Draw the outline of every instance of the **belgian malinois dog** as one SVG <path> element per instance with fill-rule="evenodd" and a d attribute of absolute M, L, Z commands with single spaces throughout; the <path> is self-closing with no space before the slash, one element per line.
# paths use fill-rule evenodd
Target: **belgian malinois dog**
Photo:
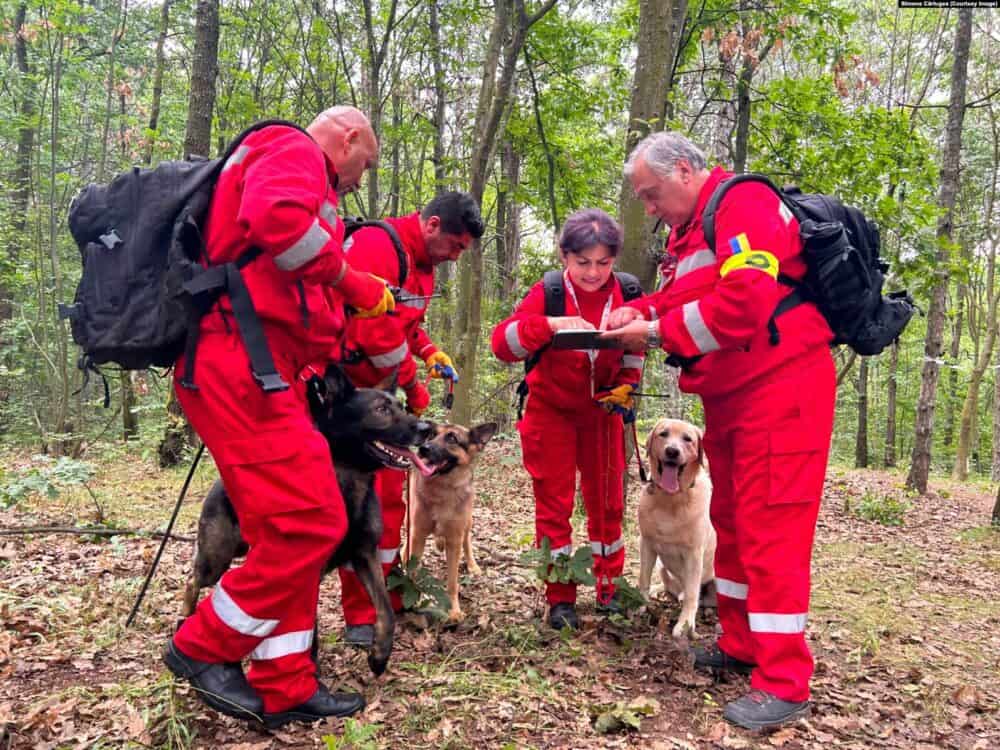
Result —
<path fill-rule="evenodd" d="M 394 626 L 394 616 L 377 554 L 377 545 L 382 533 L 381 509 L 373 487 L 374 472 L 381 467 L 408 468 L 413 462 L 424 471 L 431 470 L 410 448 L 420 445 L 433 434 L 434 426 L 408 413 L 390 393 L 377 389 L 354 387 L 339 367 L 330 365 L 322 378 L 316 375 L 306 384 L 310 410 L 318 428 L 328 441 L 340 489 L 346 505 L 349 523 L 347 535 L 328 562 L 323 575 L 348 562 L 352 563 L 376 610 L 375 637 L 368 661 L 373 674 L 379 675 L 384 672 L 392 650 Z M 186 617 L 194 611 L 201 588 L 215 584 L 229 567 L 234 557 L 245 555 L 248 549 L 240 534 L 238 519 L 221 480 L 217 480 L 205 498 L 199 522 L 192 573 L 186 588 L 182 613 Z M 313 638 L 314 662 L 318 638 Z"/>

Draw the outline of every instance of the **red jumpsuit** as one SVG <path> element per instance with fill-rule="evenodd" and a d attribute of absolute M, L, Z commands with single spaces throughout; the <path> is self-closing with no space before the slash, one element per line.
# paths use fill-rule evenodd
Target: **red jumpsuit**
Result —
<path fill-rule="evenodd" d="M 604 604 L 614 591 L 611 581 L 622 574 L 624 562 L 624 540 L 622 536 L 624 450 L 622 417 L 608 413 L 595 400 L 596 392 L 624 384 L 639 384 L 644 356 L 611 349 L 598 350 L 593 363 L 587 351 L 547 349 L 527 377 L 529 392 L 523 418 L 519 423 L 524 466 L 533 479 L 536 514 L 536 545 L 548 537 L 553 557 L 573 554 L 571 518 L 575 495 L 576 473 L 579 469 L 598 594 Z M 546 320 L 543 283 L 537 283 L 511 316 L 496 326 L 491 337 L 494 354 L 504 362 L 519 362 L 549 343 L 553 335 Z M 565 273 L 565 316 L 580 315 L 599 329 L 610 311 L 624 304 L 621 289 L 613 274 L 603 288 L 592 293 L 574 288 Z M 550 605 L 576 602 L 575 583 L 546 583 L 546 598 Z"/>
<path fill-rule="evenodd" d="M 371 388 L 396 373 L 398 385 L 405 391 L 417 380 L 417 370 L 414 355 L 425 359 L 438 350 L 422 327 L 429 298 L 434 289 L 434 271 L 421 233 L 419 212 L 405 217 L 386 219 L 396 229 L 407 255 L 407 278 L 402 289 L 413 297 L 404 296 L 398 300 L 393 314 L 375 319 L 352 318 L 348 325 L 343 345 L 345 369 L 354 385 Z M 398 562 L 401 530 L 405 515 L 403 492 L 407 472 L 387 468 L 376 472 L 375 489 L 381 504 L 383 531 L 378 552 L 385 574 Z M 387 232 L 377 227 L 366 227 L 350 235 L 346 249 L 352 268 L 369 272 L 386 280 L 390 286 L 399 286 L 400 268 L 398 256 Z M 350 626 L 375 623 L 375 612 L 369 597 L 352 568 L 348 565 L 339 569 L 345 623 Z M 394 609 L 401 609 L 400 597 L 394 591 L 391 596 Z"/>
<path fill-rule="evenodd" d="M 207 254 L 213 265 L 234 260 L 251 245 L 264 252 L 242 271 L 279 374 L 292 388 L 267 395 L 252 377 L 248 355 L 233 325 L 231 309 L 226 296 L 202 319 L 195 374 L 197 390 L 175 387 L 184 412 L 212 454 L 238 516 L 242 534 L 251 548 L 244 565 L 231 569 L 174 636 L 176 647 L 192 658 L 213 663 L 239 661 L 249 654 L 248 680 L 262 698 L 265 712 L 280 712 L 308 700 L 318 688 L 310 653 L 322 566 L 346 534 L 347 520 L 326 441 L 312 423 L 299 374 L 308 363 L 325 360 L 342 330 L 342 299 L 329 286 L 342 278 L 347 269 L 341 248 L 343 227 L 336 215 L 335 173 L 331 164 L 310 137 L 292 128 L 274 125 L 251 134 L 228 160 L 218 181 L 206 225 Z M 178 361 L 175 382 L 179 384 L 186 365 L 183 355 Z M 374 284 L 373 306 L 381 294 L 381 285 Z"/>
<path fill-rule="evenodd" d="M 718 645 L 731 657 L 757 664 L 751 684 L 782 699 L 796 702 L 808 699 L 813 661 L 805 640 L 810 584 L 810 558 L 832 431 L 835 394 L 835 370 L 829 347 L 833 334 L 815 306 L 805 303 L 775 318 L 780 342 L 772 344 L 767 323 L 777 303 L 791 289 L 776 282 L 777 271 L 799 280 L 805 273 L 797 222 L 773 192 L 763 185 L 748 182 L 731 189 L 716 214 L 716 248 L 707 247 L 700 218 L 712 191 L 730 174 L 716 167 L 702 189 L 692 221 L 671 231 L 666 250 L 677 262 L 673 280 L 657 293 L 632 303 L 649 317 L 658 318 L 665 351 L 685 357 L 705 356 L 681 372 L 680 389 L 702 396 L 706 427 L 704 442 L 713 481 L 711 516 L 719 538 L 715 563 L 719 617 L 724 631 Z"/>

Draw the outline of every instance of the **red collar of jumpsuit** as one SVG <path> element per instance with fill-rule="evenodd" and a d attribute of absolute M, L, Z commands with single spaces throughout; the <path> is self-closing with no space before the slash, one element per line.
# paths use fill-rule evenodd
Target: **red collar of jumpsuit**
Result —
<path fill-rule="evenodd" d="M 731 393 L 747 387 L 760 378 L 792 366 L 805 353 L 828 345 L 833 336 L 821 313 L 812 305 L 800 305 L 776 319 L 783 345 L 771 346 L 767 323 L 778 301 L 791 290 L 779 284 L 774 275 L 745 267 L 722 274 L 725 265 L 734 255 L 762 250 L 774 257 L 782 274 L 801 279 L 805 271 L 796 221 L 767 187 L 756 183 L 745 183 L 733 189 L 716 214 L 716 249 L 707 248 L 701 216 L 714 189 L 732 174 L 716 166 L 700 191 L 692 220 L 671 230 L 666 250 L 676 261 L 672 280 L 658 292 L 632 303 L 649 318 L 659 319 L 664 351 L 684 357 L 702 357 L 698 362 L 682 371 L 679 384 L 683 391 L 707 396 Z"/>

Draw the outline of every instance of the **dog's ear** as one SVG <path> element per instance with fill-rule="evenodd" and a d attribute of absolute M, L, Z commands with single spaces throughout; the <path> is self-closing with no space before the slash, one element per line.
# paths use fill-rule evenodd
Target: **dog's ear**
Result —
<path fill-rule="evenodd" d="M 323 400 L 329 404 L 346 401 L 356 391 L 355 387 L 342 369 L 334 363 L 328 365 L 324 375 L 323 382 L 325 389 Z"/>
<path fill-rule="evenodd" d="M 498 429 L 498 424 L 494 422 L 489 422 L 478 425 L 470 431 L 470 440 L 477 445 L 479 449 L 484 448 L 487 443 L 494 435 Z"/>
<path fill-rule="evenodd" d="M 696 427 L 696 432 L 698 444 L 698 454 L 697 458 L 699 465 L 703 468 L 705 468 L 706 464 L 704 449 L 703 445 L 704 439 L 704 430 Z"/>
<path fill-rule="evenodd" d="M 660 427 L 660 422 L 658 421 L 653 427 L 650 431 L 647 437 L 645 445 L 645 453 L 648 458 L 652 449 L 653 440 L 658 432 Z"/>

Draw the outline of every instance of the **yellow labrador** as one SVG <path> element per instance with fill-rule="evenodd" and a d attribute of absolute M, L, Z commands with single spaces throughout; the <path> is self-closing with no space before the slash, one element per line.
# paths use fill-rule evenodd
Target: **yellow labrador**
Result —
<path fill-rule="evenodd" d="M 657 560 L 661 563 L 661 575 L 665 588 L 681 602 L 680 616 L 672 634 L 677 639 L 689 631 L 692 637 L 696 636 L 695 623 L 701 586 L 713 582 L 716 535 L 709 518 L 711 484 L 705 467 L 701 429 L 681 420 L 662 419 L 652 428 L 645 446 L 652 479 L 646 486 L 639 503 L 638 518 L 640 533 L 640 565 L 639 588 L 648 598 L 652 571 Z"/>

